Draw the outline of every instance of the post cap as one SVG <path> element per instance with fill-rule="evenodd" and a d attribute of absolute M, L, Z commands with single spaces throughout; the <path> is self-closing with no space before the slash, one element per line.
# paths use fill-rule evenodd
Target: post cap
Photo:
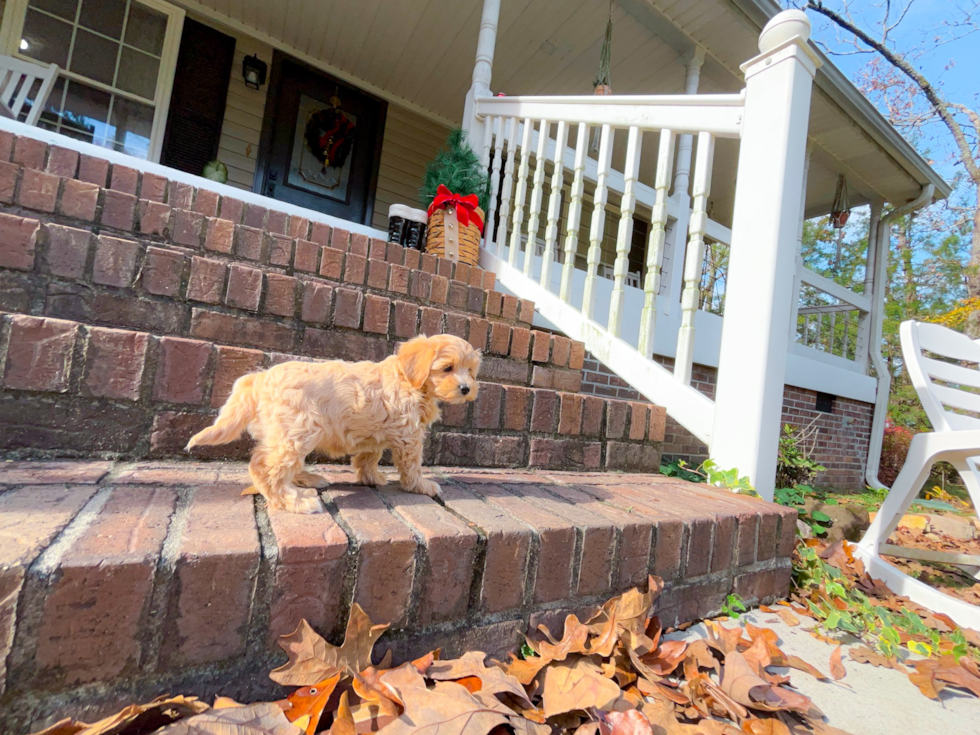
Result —
<path fill-rule="evenodd" d="M 803 11 L 795 9 L 782 11 L 771 19 L 765 26 L 760 35 L 758 45 L 761 53 L 766 53 L 795 37 L 799 37 L 804 43 L 809 39 L 811 31 L 811 25 L 807 16 Z"/>

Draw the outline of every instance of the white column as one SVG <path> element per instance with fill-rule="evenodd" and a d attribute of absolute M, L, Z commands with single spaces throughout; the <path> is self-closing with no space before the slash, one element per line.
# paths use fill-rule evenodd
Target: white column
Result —
<path fill-rule="evenodd" d="M 870 205 L 870 212 L 868 234 L 868 247 L 866 255 L 866 269 L 862 294 L 872 300 L 872 306 L 876 303 L 875 298 L 877 251 L 879 240 L 878 233 L 883 203 L 879 200 L 873 200 Z M 855 350 L 857 360 L 861 366 L 862 372 L 867 372 L 870 356 L 870 338 L 874 325 L 874 311 L 861 315 L 858 324 L 857 344 Z"/>
<path fill-rule="evenodd" d="M 684 134 L 677 137 L 677 161 L 674 177 L 672 199 L 676 202 L 677 219 L 673 228 L 673 236 L 666 239 L 664 258 L 665 265 L 660 280 L 667 284 L 667 314 L 678 314 L 683 286 L 684 264 L 684 256 L 691 211 L 690 176 L 694 135 Z M 692 51 L 687 63 L 685 86 L 685 94 L 697 95 L 701 70 L 705 57 L 704 47 L 696 46 Z"/>
<path fill-rule="evenodd" d="M 788 10 L 770 20 L 758 41 L 761 54 L 742 66 L 746 78 L 745 103 L 734 207 L 731 248 L 710 455 L 723 468 L 738 468 L 740 475 L 747 475 L 762 497 L 772 500 L 781 417 L 793 287 L 812 82 L 820 62 L 807 44 L 811 27 L 803 11 Z"/>
<path fill-rule="evenodd" d="M 799 217 L 798 233 L 796 243 L 795 269 L 794 273 L 793 294 L 790 307 L 791 311 L 789 323 L 789 342 L 791 346 L 797 340 L 798 314 L 801 285 L 801 276 L 804 265 L 802 257 L 802 243 L 805 221 L 805 214 L 807 191 L 807 182 L 810 165 L 811 152 L 808 145 L 805 158 Z"/>
<path fill-rule="evenodd" d="M 500 9 L 500 0 L 484 0 L 471 86 L 465 98 L 462 128 L 467 132 L 468 141 L 482 141 L 484 136 L 483 119 L 476 116 L 474 110 L 476 97 L 489 96 L 496 36 Z M 478 144 L 471 142 L 471 147 Z"/>

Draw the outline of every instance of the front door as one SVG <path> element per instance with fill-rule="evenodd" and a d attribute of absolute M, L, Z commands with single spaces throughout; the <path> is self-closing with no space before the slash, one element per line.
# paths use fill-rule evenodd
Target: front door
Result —
<path fill-rule="evenodd" d="M 263 195 L 359 223 L 371 224 L 386 111 L 386 103 L 326 74 L 275 52 L 266 105 L 255 190 Z"/>

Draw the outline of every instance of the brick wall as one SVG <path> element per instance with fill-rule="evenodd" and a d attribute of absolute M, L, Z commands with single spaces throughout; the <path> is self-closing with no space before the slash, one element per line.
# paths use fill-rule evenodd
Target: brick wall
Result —
<path fill-rule="evenodd" d="M 817 477 L 818 485 L 859 492 L 865 488 L 865 474 L 874 404 L 840 397 L 834 397 L 832 413 L 816 411 L 817 391 L 786 385 L 784 391 L 782 422 L 799 429 L 811 429 L 817 433 L 806 446 L 813 446 L 815 459 L 828 469 Z M 646 400 L 588 352 L 585 357 L 581 392 L 632 401 Z M 708 457 L 707 447 L 668 415 L 662 452 L 665 461 L 680 458 L 697 465 Z M 692 386 L 709 397 L 714 397 L 717 369 L 694 364 Z M 673 359 L 657 357 L 657 361 L 669 369 L 673 368 Z"/>

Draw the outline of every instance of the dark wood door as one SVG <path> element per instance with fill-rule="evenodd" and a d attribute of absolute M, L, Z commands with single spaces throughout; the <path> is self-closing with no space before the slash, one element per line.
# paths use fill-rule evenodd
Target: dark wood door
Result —
<path fill-rule="evenodd" d="M 353 221 L 371 224 L 387 103 L 326 74 L 276 52 L 271 75 L 258 162 L 255 190 L 263 195 Z"/>

